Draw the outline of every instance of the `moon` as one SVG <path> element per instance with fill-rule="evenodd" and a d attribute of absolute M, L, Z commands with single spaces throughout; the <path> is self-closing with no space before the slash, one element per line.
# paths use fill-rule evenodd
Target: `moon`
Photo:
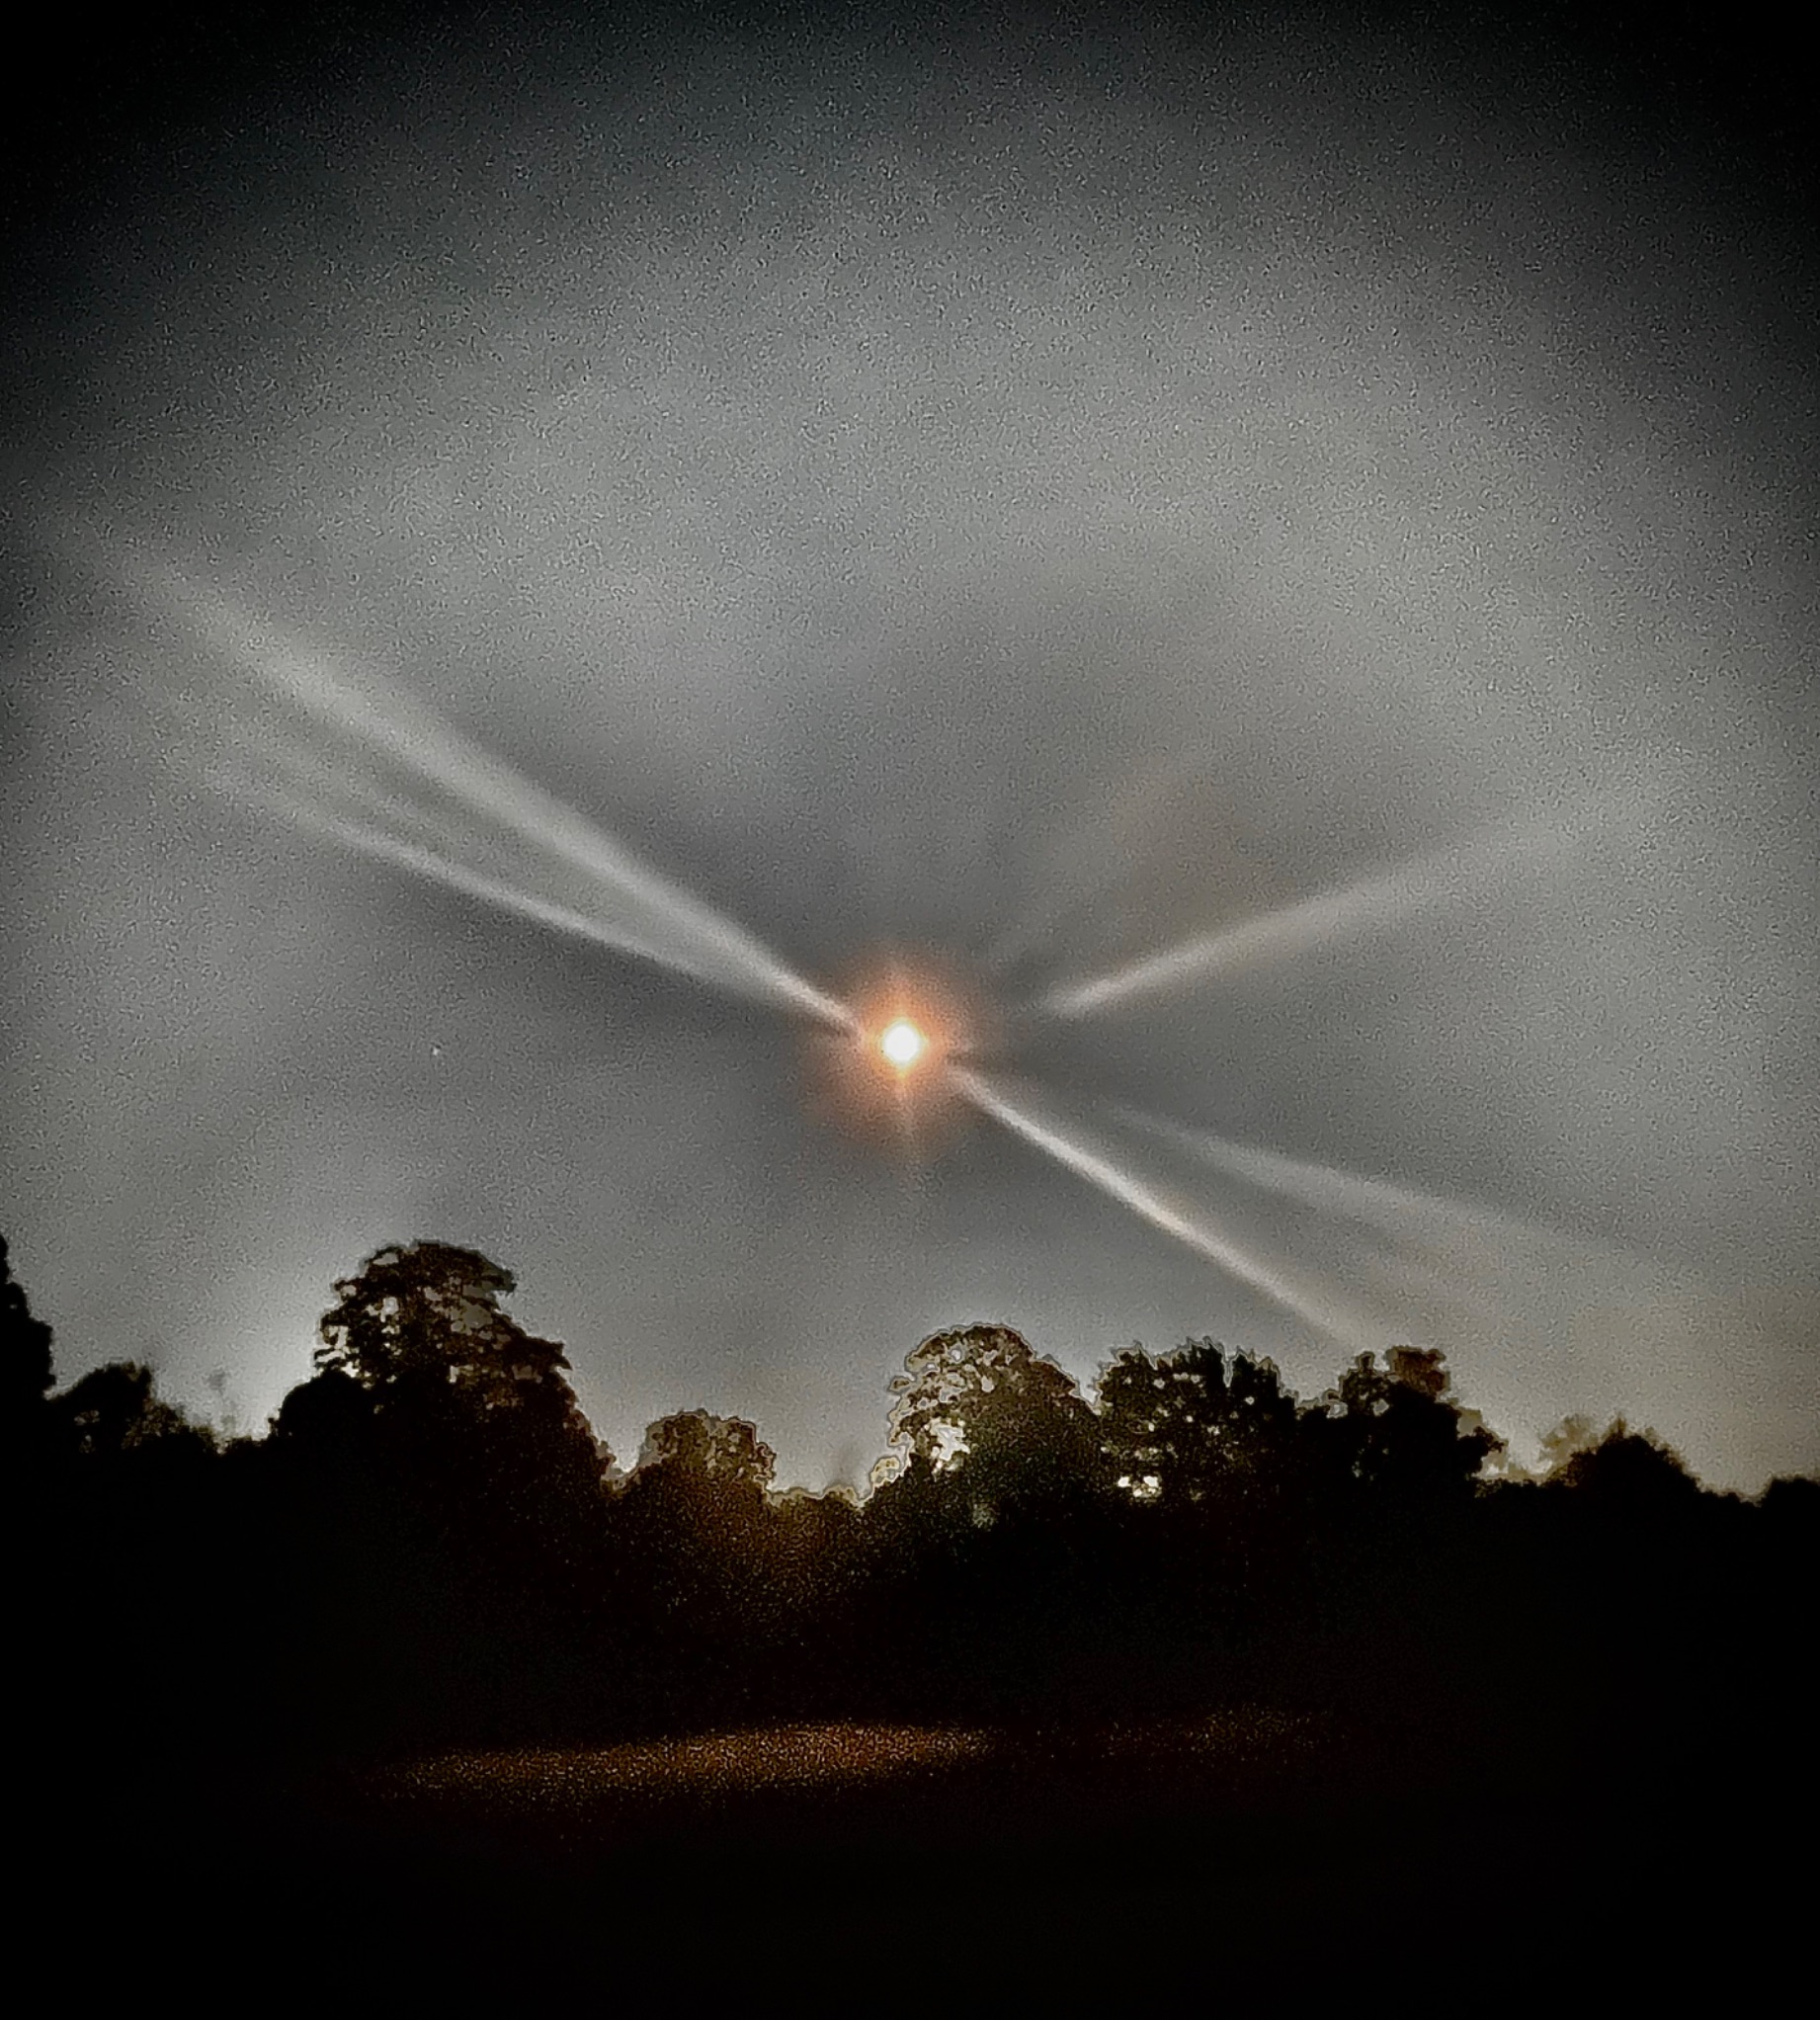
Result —
<path fill-rule="evenodd" d="M 900 1072 L 906 1072 L 918 1062 L 929 1049 L 929 1041 L 922 1031 L 908 1019 L 900 1017 L 888 1024 L 879 1035 L 877 1043 L 880 1052 Z"/>

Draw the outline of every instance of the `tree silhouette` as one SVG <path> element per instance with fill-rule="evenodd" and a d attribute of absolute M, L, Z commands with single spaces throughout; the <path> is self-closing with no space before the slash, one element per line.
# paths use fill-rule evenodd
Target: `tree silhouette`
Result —
<path fill-rule="evenodd" d="M 45 1398 L 53 1381 L 51 1326 L 32 1315 L 23 1287 L 12 1277 L 6 1241 L 0 1237 L 0 1426 L 5 1426 L 2 1434 L 13 1447 L 36 1440 L 43 1423 Z"/>
<path fill-rule="evenodd" d="M 288 1393 L 270 1422 L 269 1450 L 285 1459 L 297 1458 L 335 1470 L 360 1464 L 371 1447 L 375 1408 L 373 1397 L 345 1368 L 326 1368 Z"/>
<path fill-rule="evenodd" d="M 94 1370 L 51 1400 L 51 1410 L 76 1454 L 86 1459 L 113 1459 L 159 1445 L 209 1453 L 216 1446 L 212 1432 L 188 1420 L 180 1410 L 155 1395 L 153 1371 L 137 1363 L 117 1363 Z"/>
<path fill-rule="evenodd" d="M 1306 1526 L 1301 1519 L 1310 1479 L 1305 1427 L 1296 1398 L 1270 1360 L 1226 1353 L 1211 1340 L 1201 1338 L 1158 1357 L 1136 1346 L 1113 1358 L 1098 1383 L 1102 1461 L 1123 1514 L 1124 1540 L 1118 1581 L 1128 1667 L 1147 1666 L 1150 1689 L 1166 1700 L 1184 1691 L 1191 1699 L 1218 1676 L 1231 1691 L 1254 1687 L 1241 1672 L 1269 1623 L 1277 1626 L 1303 1596 Z"/>
<path fill-rule="evenodd" d="M 433 1242 L 383 1247 L 335 1287 L 337 1302 L 321 1319 L 316 1378 L 285 1402 L 269 1440 L 297 1541 L 300 1579 L 311 1595 L 334 1693 L 356 1706 L 350 1717 L 404 1739 L 489 1739 L 566 1719 L 603 1608 L 604 1455 L 566 1380 L 567 1356 L 557 1343 L 529 1335 L 499 1305 L 516 1284 L 511 1273 L 477 1252 Z"/>
<path fill-rule="evenodd" d="M 1069 1671 L 1068 1651 L 1086 1636 L 1082 1611 L 1106 1583 L 1094 1559 L 1104 1510 L 1095 1417 L 1070 1377 L 1009 1326 L 974 1324 L 933 1333 L 907 1355 L 903 1372 L 892 1381 L 891 1453 L 866 1511 L 866 1540 L 874 1567 L 872 1598 L 904 1675 L 915 1674 L 945 1711 L 1017 1717 L 1051 1709 Z"/>
<path fill-rule="evenodd" d="M 596 1497 L 611 1456 L 598 1444 L 566 1379 L 569 1358 L 557 1343 L 530 1335 L 500 1307 L 500 1300 L 517 1287 L 513 1274 L 476 1252 L 433 1242 L 385 1247 L 368 1258 L 359 1275 L 336 1283 L 338 1302 L 320 1320 L 316 1365 L 324 1374 L 348 1376 L 371 1395 L 376 1419 L 439 1446 L 459 1445 L 517 1500 L 547 1503 L 552 1493 Z"/>
<path fill-rule="evenodd" d="M 421 1387 L 452 1388 L 476 1410 L 512 1409 L 536 1389 L 561 1380 L 557 1372 L 570 1364 L 557 1344 L 530 1336 L 499 1308 L 499 1300 L 517 1287 L 513 1275 L 475 1251 L 427 1242 L 384 1248 L 368 1257 L 359 1275 L 335 1284 L 340 1303 L 321 1318 L 317 1367 L 343 1370 L 384 1401 L 388 1392 Z"/>
<path fill-rule="evenodd" d="M 745 1489 L 762 1493 L 772 1485 L 776 1463 L 775 1453 L 759 1439 L 755 1426 L 746 1420 L 713 1415 L 703 1408 L 669 1415 L 647 1427 L 637 1468 L 673 1468 L 677 1478 L 687 1478 L 717 1491 Z"/>
<path fill-rule="evenodd" d="M 661 1703 L 707 1721 L 745 1715 L 759 1686 L 760 1650 L 777 1631 L 779 1595 L 768 1576 L 774 1521 L 767 1499 L 776 1460 L 751 1423 L 700 1409 L 668 1415 L 648 1426 L 637 1466 L 610 1497 L 609 1520 L 621 1567 L 620 1614 L 635 1634 L 648 1686 Z"/>
<path fill-rule="evenodd" d="M 1089 1488 L 1095 1481 L 1098 1455 L 1095 1418 L 1071 1378 L 1010 1327 L 978 1323 L 931 1334 L 906 1356 L 904 1372 L 890 1384 L 896 1397 L 887 1432 L 905 1477 L 930 1481 L 969 1502 L 976 1520 L 994 1520 L 1003 1509 Z"/>
<path fill-rule="evenodd" d="M 1136 1346 L 1116 1356 L 1099 1381 L 1100 1442 L 1115 1483 L 1136 1499 L 1176 1507 L 1213 1501 L 1228 1505 L 1278 1498 L 1288 1478 L 1296 1435 L 1297 1403 L 1272 1361 L 1225 1353 L 1214 1341 L 1203 1338 L 1158 1358 Z"/>
<path fill-rule="evenodd" d="M 1391 1347 L 1382 1366 L 1372 1353 L 1360 1354 L 1319 1405 L 1331 1462 L 1376 1507 L 1386 1513 L 1461 1505 L 1470 1499 L 1486 1459 L 1502 1449 L 1503 1441 L 1455 1398 L 1445 1357 L 1439 1350 Z"/>
<path fill-rule="evenodd" d="M 1701 1490 L 1680 1455 L 1649 1428 L 1633 1433 L 1621 1415 L 1600 1432 L 1585 1417 L 1569 1417 L 1542 1439 L 1542 1451 L 1549 1463 L 1548 1481 L 1604 1506 L 1642 1509 L 1683 1505 Z"/>

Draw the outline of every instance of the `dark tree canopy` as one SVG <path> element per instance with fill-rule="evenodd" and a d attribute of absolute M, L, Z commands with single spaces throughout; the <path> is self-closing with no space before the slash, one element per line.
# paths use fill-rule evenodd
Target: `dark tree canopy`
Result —
<path fill-rule="evenodd" d="M 1455 1398 L 1445 1357 L 1439 1350 L 1391 1347 L 1382 1365 L 1372 1353 L 1359 1355 L 1324 1400 L 1331 1458 L 1357 1485 L 1374 1492 L 1382 1505 L 1448 1502 L 1457 1504 L 1469 1497 L 1487 1459 L 1503 1449 L 1503 1441 Z"/>
<path fill-rule="evenodd" d="M 137 1363 L 118 1363 L 93 1370 L 52 1401 L 53 1412 L 63 1425 L 76 1453 L 85 1458 L 115 1457 L 168 1441 L 211 1451 L 214 1437 L 155 1394 L 153 1371 Z"/>
<path fill-rule="evenodd" d="M 51 1327 L 32 1314 L 23 1287 L 12 1277 L 6 1241 L 0 1237 L 0 1421 L 11 1424 L 37 1410 L 52 1386 Z"/>
<path fill-rule="evenodd" d="M 1174 1353 L 1154 1357 L 1138 1346 L 1117 1355 L 1099 1382 L 1101 1446 L 1116 1485 L 1139 1499 L 1169 1506 L 1261 1497 L 1278 1489 L 1293 1460 L 1298 1406 L 1273 1362 L 1241 1354 L 1229 1356 L 1211 1340 L 1190 1341 Z"/>
<path fill-rule="evenodd" d="M 1632 1431 L 1620 1415 L 1601 1432 L 1586 1418 L 1571 1416 L 1543 1439 L 1543 1453 L 1549 1464 L 1549 1482 L 1613 1506 L 1645 1506 L 1684 1501 L 1700 1491 L 1680 1455 L 1652 1430 Z"/>
<path fill-rule="evenodd" d="M 773 1482 L 777 1455 L 760 1440 L 755 1426 L 743 1419 L 718 1416 L 702 1409 L 670 1414 L 648 1426 L 638 1460 L 638 1471 L 665 1467 L 703 1484 L 766 1491 Z"/>
<path fill-rule="evenodd" d="M 336 1284 L 338 1303 L 320 1321 L 316 1389 L 330 1376 L 352 1382 L 367 1393 L 381 1436 L 432 1452 L 460 1450 L 460 1469 L 494 1481 L 505 1505 L 544 1509 L 563 1496 L 578 1507 L 597 1496 L 610 1455 L 598 1444 L 566 1379 L 567 1357 L 560 1344 L 528 1334 L 499 1305 L 516 1286 L 513 1274 L 477 1252 L 436 1243 L 387 1246 L 368 1258 L 359 1275 Z M 284 1422 L 286 1432 L 360 1436 L 349 1396 L 325 1391 L 312 1398 L 309 1409 Z M 455 1489 L 454 1461 L 446 1456 L 434 1462 Z"/>
<path fill-rule="evenodd" d="M 369 1448 L 375 1413 L 373 1395 L 342 1367 L 321 1368 L 311 1379 L 290 1391 L 271 1420 L 269 1437 L 273 1452 L 330 1462 L 358 1460 Z"/>
<path fill-rule="evenodd" d="M 912 1350 L 891 1386 L 897 1399 L 889 1418 L 889 1436 L 900 1470 L 954 1486 L 972 1500 L 983 1495 L 996 1504 L 1094 1484 L 1098 1455 L 1094 1416 L 1071 1378 L 1053 1362 L 1037 1355 L 1020 1333 L 1003 1325 L 973 1324 L 934 1333 Z"/>
<path fill-rule="evenodd" d="M 380 1392 L 423 1384 L 453 1387 L 479 1410 L 515 1407 L 533 1387 L 548 1383 L 570 1364 L 560 1345 L 531 1336 L 500 1309 L 500 1300 L 517 1288 L 513 1275 L 475 1251 L 428 1242 L 383 1248 L 368 1258 L 359 1275 L 335 1284 L 339 1302 L 321 1320 L 317 1367 L 345 1371 L 365 1388 Z"/>

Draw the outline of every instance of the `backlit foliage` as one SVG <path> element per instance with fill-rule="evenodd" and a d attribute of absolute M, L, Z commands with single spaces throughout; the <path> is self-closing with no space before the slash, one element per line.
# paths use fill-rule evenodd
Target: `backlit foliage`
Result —
<path fill-rule="evenodd" d="M 368 1258 L 359 1275 L 335 1284 L 339 1303 L 320 1320 L 316 1366 L 348 1373 L 365 1388 L 382 1395 L 403 1386 L 448 1386 L 482 1411 L 517 1407 L 530 1389 L 557 1380 L 570 1363 L 559 1344 L 528 1335 L 500 1306 L 499 1300 L 517 1288 L 512 1274 L 476 1252 L 434 1242 L 383 1248 Z"/>
<path fill-rule="evenodd" d="M 1086 1438 L 1091 1417 L 1071 1378 L 1050 1360 L 1037 1356 L 1022 1335 L 1005 1325 L 973 1324 L 933 1333 L 906 1356 L 905 1371 L 890 1384 L 897 1400 L 889 1416 L 889 1441 L 906 1459 L 921 1460 L 938 1473 L 954 1470 L 965 1459 L 1001 1459 L 1017 1449 Z"/>
<path fill-rule="evenodd" d="M 1220 1492 L 1260 1484 L 1286 1464 L 1294 1438 L 1298 1407 L 1272 1361 L 1227 1353 L 1205 1338 L 1159 1357 L 1136 1347 L 1117 1355 L 1099 1384 L 1100 1446 L 1116 1485 L 1141 1500 L 1194 1504 Z"/>

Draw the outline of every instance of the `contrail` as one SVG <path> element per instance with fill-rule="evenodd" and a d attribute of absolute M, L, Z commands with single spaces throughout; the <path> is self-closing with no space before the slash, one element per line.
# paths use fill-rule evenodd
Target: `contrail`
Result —
<path fill-rule="evenodd" d="M 1460 1221 L 1506 1220 L 1487 1210 L 1452 1202 L 1387 1180 L 1363 1176 L 1336 1167 L 1300 1160 L 1164 1119 L 1120 1103 L 1111 1110 L 1122 1123 L 1173 1141 L 1204 1161 L 1218 1165 L 1244 1181 L 1371 1225 L 1391 1224 L 1414 1214 Z"/>
<path fill-rule="evenodd" d="M 1403 1268 L 1413 1266 L 1435 1283 L 1434 1295 L 1455 1314 L 1447 1321 L 1447 1344 L 1513 1365 L 1553 1367 L 1568 1398 L 1590 1358 L 1604 1360 L 1620 1340 L 1634 1353 L 1695 1367 L 1712 1352 L 1713 1339 L 1754 1339 L 1756 1323 L 1736 1297 L 1719 1294 L 1682 1260 L 1659 1257 L 1615 1241 L 1549 1227 L 1473 1202 L 1447 1200 L 1410 1187 L 1242 1145 L 1121 1107 L 1122 1120 L 1168 1138 L 1224 1172 L 1395 1241 Z M 1417 1291 L 1415 1310 L 1427 1301 Z"/>
<path fill-rule="evenodd" d="M 1035 1006 L 1039 1012 L 1073 1020 L 1263 963 L 1285 960 L 1349 935 L 1390 927 L 1472 893 L 1491 878 L 1563 854 L 1573 838 L 1566 825 L 1535 819 L 1504 825 L 1466 840 L 1428 851 L 1373 874 L 1185 942 L 1102 975 L 1051 989 Z"/>
<path fill-rule="evenodd" d="M 424 878 L 542 925 L 617 951 L 632 954 L 713 983 L 720 977 L 689 968 L 657 947 L 642 942 L 625 927 L 606 927 L 600 921 L 439 855 L 435 851 L 394 836 L 377 827 L 344 819 L 301 800 L 272 791 L 260 794 L 261 802 L 300 826 L 334 838 L 358 853 L 409 870 Z"/>
<path fill-rule="evenodd" d="M 1449 1200 L 1384 1179 L 1368 1177 L 1233 1141 L 1120 1104 L 1113 1111 L 1124 1124 L 1175 1143 L 1202 1161 L 1242 1181 L 1427 1252 L 1418 1266 L 1451 1302 L 1492 1309 L 1464 1279 L 1471 1273 L 1471 1258 L 1507 1266 L 1527 1256 L 1537 1273 L 1545 1275 L 1634 1273 L 1644 1267 L 1642 1259 L 1613 1245 L 1560 1232 L 1472 1202 Z M 1404 1254 L 1398 1262 L 1406 1268 L 1412 1259 Z"/>
<path fill-rule="evenodd" d="M 396 805 L 382 790 L 354 776 L 335 776 L 322 766 L 319 753 L 290 749 L 263 724 L 243 724 L 234 756 L 238 760 L 257 745 L 279 777 L 261 777 L 245 763 L 214 761 L 195 766 L 198 776 L 215 792 L 259 812 L 279 815 L 294 825 L 332 837 L 354 851 L 393 865 L 536 922 L 606 947 L 676 967 L 659 946 L 645 942 L 623 921 L 606 920 L 461 861 L 457 846 L 449 840 L 450 824 L 417 807 Z M 337 813 L 332 802 L 338 799 L 354 811 Z"/>
<path fill-rule="evenodd" d="M 288 635 L 164 563 L 143 566 L 144 584 L 180 608 L 193 630 L 293 715 L 301 714 L 317 726 L 311 741 L 290 746 L 233 695 L 208 731 L 264 751 L 291 776 L 291 790 L 268 797 L 291 818 L 334 835 L 348 845 L 474 896 L 716 986 L 852 1032 L 853 1013 L 764 948 L 752 935 L 640 861 L 592 822 L 453 729 L 421 703 L 369 673 L 358 679 L 323 651 Z M 404 781 L 404 790 L 360 775 L 375 767 Z M 335 800 L 361 809 L 352 821 L 333 809 Z M 321 748 L 320 730 L 331 732 L 332 747 Z"/>
<path fill-rule="evenodd" d="M 1360 1326 L 1314 1293 L 1273 1269 L 1119 1166 L 1018 1106 L 980 1073 L 951 1063 L 947 1070 L 954 1085 L 981 1110 L 1161 1229 L 1213 1261 L 1231 1275 L 1335 1339 L 1350 1345 L 1360 1336 Z"/>

